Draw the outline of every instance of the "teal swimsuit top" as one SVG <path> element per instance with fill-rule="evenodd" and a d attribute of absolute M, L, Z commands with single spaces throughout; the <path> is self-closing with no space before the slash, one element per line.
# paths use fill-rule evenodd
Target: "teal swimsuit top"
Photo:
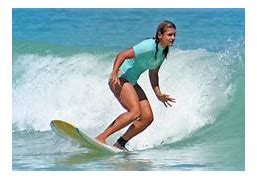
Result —
<path fill-rule="evenodd" d="M 154 39 L 146 39 L 139 43 L 134 46 L 133 47 L 135 54 L 135 58 L 131 59 L 126 59 L 122 64 L 119 69 L 119 77 L 121 77 L 127 80 L 133 84 L 133 85 L 137 84 L 137 81 L 142 73 L 148 69 L 154 69 L 161 65 L 163 62 L 165 58 L 164 59 L 163 52 L 164 48 L 159 44 L 158 45 L 158 52 L 156 58 L 154 57 L 156 49 L 156 44 Z"/>

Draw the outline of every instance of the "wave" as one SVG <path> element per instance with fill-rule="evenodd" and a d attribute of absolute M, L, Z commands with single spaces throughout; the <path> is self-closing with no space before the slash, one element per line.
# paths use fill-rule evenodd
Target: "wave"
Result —
<path fill-rule="evenodd" d="M 21 53 L 13 57 L 13 132 L 24 131 L 50 131 L 49 123 L 53 119 L 61 119 L 68 120 L 75 124 L 93 136 L 97 134 L 101 131 L 123 110 L 111 93 L 107 85 L 108 76 L 111 71 L 114 55 L 113 51 L 98 51 L 98 53 L 77 53 L 65 56 L 59 56 L 51 54 Z M 130 148 L 135 149 L 143 149 L 160 145 L 160 143 L 168 144 L 178 142 L 192 136 L 196 136 L 195 132 L 202 132 L 204 128 L 213 127 L 220 123 L 219 130 L 225 123 L 221 117 L 225 109 L 230 107 L 237 100 L 238 93 L 244 98 L 244 82 L 242 85 L 242 80 L 244 80 L 244 57 L 240 54 L 235 55 L 232 51 L 220 53 L 210 52 L 204 49 L 189 50 L 173 49 L 160 70 L 160 84 L 162 91 L 175 97 L 177 102 L 172 108 L 165 108 L 156 98 L 153 93 L 146 72 L 141 76 L 139 83 L 145 91 L 152 106 L 154 114 L 154 123 L 142 133 L 135 137 L 129 144 Z M 125 130 L 115 134 L 109 141 L 112 141 Z M 226 111 L 233 117 L 234 111 Z M 243 108 L 245 104 L 241 104 L 239 109 Z"/>

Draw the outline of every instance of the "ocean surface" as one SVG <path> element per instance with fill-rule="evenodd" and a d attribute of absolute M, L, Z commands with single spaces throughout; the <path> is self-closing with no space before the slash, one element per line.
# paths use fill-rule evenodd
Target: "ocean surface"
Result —
<path fill-rule="evenodd" d="M 153 171 L 157 170 L 170 171 L 245 171 L 245 9 L 239 9 L 13 9 L 13 19 L 12 23 L 13 37 L 12 81 L 12 168 L 16 171 L 67 171 Z M 142 133 L 131 140 L 127 147 L 131 152 L 127 154 L 119 154 L 111 156 L 102 155 L 95 152 L 91 152 L 75 143 L 60 137 L 51 131 L 50 124 L 51 119 L 64 119 L 76 125 L 90 135 L 94 137 L 104 129 L 118 115 L 124 111 L 108 88 L 107 82 L 115 56 L 119 51 L 132 46 L 146 38 L 153 37 L 158 23 L 165 19 L 173 21 L 177 26 L 177 35 L 175 43 L 160 70 L 159 77 L 162 91 L 176 98 L 177 103 L 171 108 L 167 108 L 157 100 L 151 88 L 147 73 L 142 74 L 139 83 L 145 91 L 152 106 L 154 114 L 154 122 Z M 110 137 L 107 142 L 112 145 L 125 129 Z"/>

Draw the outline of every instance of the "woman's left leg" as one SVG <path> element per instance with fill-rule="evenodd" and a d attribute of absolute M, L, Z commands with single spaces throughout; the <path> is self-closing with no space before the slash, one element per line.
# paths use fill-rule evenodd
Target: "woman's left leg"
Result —
<path fill-rule="evenodd" d="M 139 119 L 135 121 L 134 122 L 122 136 L 123 139 L 127 141 L 128 141 L 135 136 L 143 131 L 152 123 L 153 119 L 153 114 L 149 101 L 147 99 L 140 101 L 140 103 L 141 115 Z"/>

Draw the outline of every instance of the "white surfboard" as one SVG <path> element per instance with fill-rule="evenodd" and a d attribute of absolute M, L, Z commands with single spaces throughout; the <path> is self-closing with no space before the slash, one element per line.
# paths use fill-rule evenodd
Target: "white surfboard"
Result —
<path fill-rule="evenodd" d="M 109 153 L 113 154 L 121 152 L 125 152 L 124 151 L 115 147 L 104 144 L 89 136 L 81 130 L 70 123 L 67 122 L 62 120 L 52 120 L 50 124 L 51 127 L 54 132 L 61 136 L 69 139 L 76 142 L 85 147 L 91 150 L 98 151 L 105 153 Z"/>

